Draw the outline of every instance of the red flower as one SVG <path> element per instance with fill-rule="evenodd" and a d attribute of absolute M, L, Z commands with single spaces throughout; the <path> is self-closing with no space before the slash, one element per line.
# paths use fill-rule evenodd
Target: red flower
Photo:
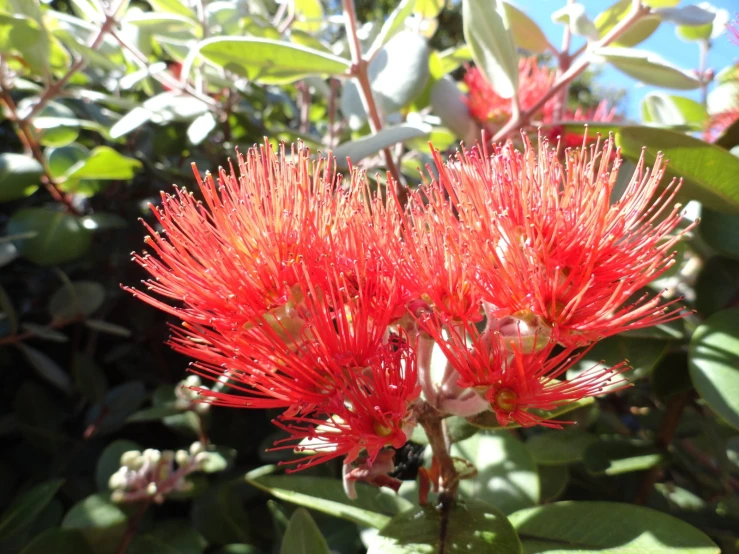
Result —
<path fill-rule="evenodd" d="M 626 330 L 651 326 L 680 317 L 680 310 L 660 306 L 660 297 L 632 299 L 633 295 L 656 278 L 674 263 L 672 248 L 682 234 L 675 231 L 681 220 L 679 205 L 670 209 L 680 186 L 674 180 L 652 201 L 665 170 L 660 155 L 651 171 L 645 170 L 643 158 L 617 202 L 611 203 L 621 158 L 616 151 L 615 162 L 610 161 L 614 146 L 611 139 L 587 149 L 567 150 L 564 167 L 544 139 L 536 152 L 527 140 L 522 153 L 509 146 L 498 146 L 490 157 L 475 150 L 462 153 L 443 167 L 437 154 L 436 161 L 443 187 L 448 191 L 459 211 L 461 226 L 460 241 L 468 245 L 477 264 L 477 282 L 490 320 L 509 317 L 543 333 L 546 328 L 563 346 L 583 345 Z"/>
<path fill-rule="evenodd" d="M 376 217 L 367 240 L 378 243 L 388 265 L 395 268 L 399 284 L 403 288 L 409 310 L 413 313 L 423 310 L 432 310 L 444 314 L 446 318 L 462 321 L 476 321 L 482 319 L 482 314 L 479 295 L 472 285 L 473 264 L 467 252 L 458 241 L 459 233 L 455 229 L 459 224 L 447 200 L 429 187 L 424 191 L 426 195 L 415 193 L 409 196 L 407 209 L 403 210 L 396 199 L 386 202 L 377 201 L 372 207 Z M 388 186 L 391 190 L 395 184 L 391 181 Z"/>
<path fill-rule="evenodd" d="M 468 69 L 464 77 L 464 81 L 468 88 L 467 104 L 472 116 L 482 123 L 492 123 L 498 125 L 505 123 L 510 117 L 512 112 L 512 99 L 505 99 L 499 96 L 478 68 L 474 67 Z M 519 82 L 517 94 L 521 108 L 525 110 L 531 108 L 551 87 L 556 76 L 554 71 L 545 66 L 539 66 L 535 57 L 519 59 Z M 545 108 L 545 112 L 552 110 Z"/>
<path fill-rule="evenodd" d="M 415 363 L 415 353 L 402 339 L 384 347 L 368 367 L 357 367 L 343 373 L 343 377 L 331 402 L 310 415 L 294 415 L 288 412 L 273 423 L 291 434 L 289 438 L 278 441 L 276 449 L 293 449 L 299 452 L 310 452 L 308 456 L 298 463 L 297 469 L 303 469 L 339 456 L 346 456 L 344 463 L 348 464 L 354 461 L 364 449 L 367 454 L 366 464 L 371 465 L 382 449 L 386 447 L 400 448 L 406 443 L 415 424 L 413 417 L 413 404 L 420 392 Z"/>
<path fill-rule="evenodd" d="M 739 15 L 737 15 L 733 21 L 727 25 L 727 29 L 731 35 L 730 39 L 736 44 L 739 45 Z"/>
<path fill-rule="evenodd" d="M 573 349 L 567 349 L 556 355 L 551 356 L 554 343 L 548 342 L 544 348 L 529 354 L 523 353 L 521 347 L 511 350 L 504 347 L 503 340 L 497 332 L 480 332 L 472 325 L 462 325 L 444 332 L 439 320 L 429 316 L 424 323 L 424 328 L 437 342 L 451 365 L 461 375 L 457 385 L 466 388 L 471 387 L 488 402 L 500 425 L 504 426 L 513 423 L 526 427 L 539 425 L 560 429 L 565 422 L 549 420 L 531 410 L 554 410 L 559 407 L 603 392 L 605 385 L 614 383 L 618 375 L 627 368 L 624 363 L 609 369 L 602 369 L 596 366 L 572 379 L 561 379 L 568 369 L 582 357 L 585 352 L 573 353 Z"/>
<path fill-rule="evenodd" d="M 558 115 L 556 110 L 559 100 L 555 97 L 545 103 L 539 112 L 533 115 L 533 119 L 538 123 L 552 128 L 545 135 L 554 141 L 561 136 L 565 147 L 582 145 L 583 134 L 571 131 L 564 132 L 564 127 L 560 123 L 564 121 L 586 121 L 611 122 L 619 119 L 615 109 L 609 106 L 607 101 L 603 101 L 594 108 L 585 110 L 578 108 L 574 110 L 566 108 Z M 468 88 L 467 103 L 471 115 L 481 123 L 499 126 L 506 122 L 512 115 L 512 99 L 504 99 L 497 95 L 480 70 L 476 68 L 469 68 L 465 75 L 464 80 Z M 556 78 L 556 71 L 550 67 L 539 65 L 535 57 L 519 60 L 519 85 L 517 94 L 521 109 L 525 111 L 533 107 L 552 87 Z"/>

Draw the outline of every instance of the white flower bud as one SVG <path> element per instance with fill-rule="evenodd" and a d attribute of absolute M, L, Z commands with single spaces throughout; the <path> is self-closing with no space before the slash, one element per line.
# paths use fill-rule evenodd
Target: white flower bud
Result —
<path fill-rule="evenodd" d="M 121 490 L 115 490 L 111 495 L 111 501 L 114 503 L 121 503 L 125 501 L 125 493 Z"/>
<path fill-rule="evenodd" d="M 126 487 L 128 483 L 128 469 L 125 467 L 121 467 L 114 473 L 110 476 L 109 480 L 108 485 L 110 489 L 121 489 Z"/>
<path fill-rule="evenodd" d="M 147 495 L 148 495 L 152 497 L 156 495 L 158 490 L 157 484 L 153 482 L 147 485 L 146 490 Z"/>
<path fill-rule="evenodd" d="M 204 445 L 199 441 L 194 441 L 191 445 L 189 449 L 191 455 L 195 456 L 196 455 L 204 451 L 205 449 Z"/>
<path fill-rule="evenodd" d="M 190 459 L 190 456 L 188 452 L 184 450 L 179 450 L 176 452 L 175 459 L 179 466 L 183 466 L 189 463 Z"/>
<path fill-rule="evenodd" d="M 141 467 L 143 461 L 142 456 L 140 451 L 134 451 L 128 451 L 123 453 L 120 459 L 120 464 L 132 470 L 136 470 Z"/>
<path fill-rule="evenodd" d="M 144 460 L 152 464 L 158 463 L 161 458 L 161 452 L 155 449 L 148 449 L 143 452 L 143 456 Z"/>

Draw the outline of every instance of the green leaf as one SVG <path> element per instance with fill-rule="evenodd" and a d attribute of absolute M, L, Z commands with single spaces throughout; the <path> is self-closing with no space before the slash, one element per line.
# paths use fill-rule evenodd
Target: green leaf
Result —
<path fill-rule="evenodd" d="M 74 357 L 73 374 L 77 388 L 82 396 L 91 402 L 98 402 L 103 399 L 108 389 L 108 381 L 103 371 L 92 357 L 78 351 Z"/>
<path fill-rule="evenodd" d="M 83 534 L 76 530 L 48 529 L 36 537 L 23 548 L 19 554 L 92 554 L 92 551 L 88 545 Z"/>
<path fill-rule="evenodd" d="M 125 533 L 127 516 L 119 507 L 111 502 L 108 494 L 94 494 L 76 503 L 69 511 L 62 522 L 62 529 L 78 529 L 85 537 L 89 545 L 96 554 L 114 554 L 116 547 Z"/>
<path fill-rule="evenodd" d="M 56 291 L 49 301 L 48 310 L 54 321 L 67 321 L 86 317 L 98 310 L 105 300 L 105 289 L 101 284 L 91 281 L 77 281 L 70 284 L 65 284 Z"/>
<path fill-rule="evenodd" d="M 146 389 L 141 381 L 128 381 L 108 391 L 103 400 L 91 407 L 86 416 L 85 425 L 96 425 L 96 436 L 104 435 L 112 432 L 124 425 L 128 417 L 137 410 L 146 399 Z M 101 416 L 101 410 L 105 410 L 104 415 Z"/>
<path fill-rule="evenodd" d="M 83 59 L 92 66 L 95 66 L 110 71 L 116 71 L 122 66 L 111 58 L 111 57 L 91 48 L 82 42 L 73 34 L 63 29 L 55 29 L 53 34 L 60 42 L 75 54 Z"/>
<path fill-rule="evenodd" d="M 711 247 L 722 254 L 736 258 L 739 258 L 739 215 L 730 215 L 717 212 L 704 207 L 701 211 L 701 219 L 698 230 L 702 239 Z"/>
<path fill-rule="evenodd" d="M 635 338 L 622 335 L 616 335 L 597 342 L 590 350 L 567 371 L 567 377 L 571 379 L 584 372 L 595 367 L 604 370 L 626 361 L 632 369 L 625 372 L 622 376 L 631 381 L 648 377 L 653 369 L 666 353 L 669 345 L 667 341 L 659 339 L 641 338 Z M 617 377 L 612 387 L 607 385 L 604 392 L 614 388 L 620 387 L 624 384 Z"/>
<path fill-rule="evenodd" d="M 541 466 L 564 465 L 581 461 L 587 447 L 598 440 L 594 435 L 575 428 L 567 428 L 563 430 L 545 431 L 534 436 L 525 443 L 527 449 L 537 464 Z"/>
<path fill-rule="evenodd" d="M 702 316 L 708 316 L 729 306 L 731 302 L 739 292 L 739 261 L 719 256 L 714 256 L 709 259 L 700 272 L 695 286 L 696 298 L 695 306 Z"/>
<path fill-rule="evenodd" d="M 308 511 L 302 508 L 298 508 L 291 517 L 281 544 L 280 554 L 331 554 L 327 543 Z"/>
<path fill-rule="evenodd" d="M 122 21 L 124 23 L 132 25 L 155 36 L 161 36 L 182 39 L 183 37 L 192 38 L 199 38 L 202 33 L 201 28 L 198 22 L 190 17 L 185 16 L 172 13 L 156 13 L 131 10 Z"/>
<path fill-rule="evenodd" d="M 399 32 L 404 28 L 405 21 L 413 12 L 417 3 L 416 0 L 402 0 L 390 14 L 386 20 L 377 36 L 374 40 L 368 52 L 373 55 L 383 46 Z M 443 0 L 431 0 L 431 3 Z"/>
<path fill-rule="evenodd" d="M 592 406 L 596 401 L 591 397 L 587 397 L 575 402 L 563 405 L 556 410 L 548 411 L 540 411 L 532 410 L 532 412 L 546 419 L 559 419 L 569 413 L 582 408 L 586 408 Z M 515 423 L 503 427 L 499 424 L 493 412 L 484 412 L 480 414 L 466 419 L 467 421 L 474 426 L 484 429 L 496 430 L 505 429 L 513 429 L 521 426 Z"/>
<path fill-rule="evenodd" d="M 680 177 L 684 179 L 681 194 L 699 201 L 704 205 L 719 212 L 739 214 L 739 180 L 735 179 L 739 172 L 739 159 L 724 149 L 683 134 L 666 130 L 633 126 L 620 128 L 616 134 L 616 142 L 627 159 L 638 160 L 644 147 L 645 162 L 652 165 L 658 152 L 662 152 L 669 161 L 666 173 L 668 177 Z"/>
<path fill-rule="evenodd" d="M 206 491 L 194 499 L 190 515 L 194 526 L 210 543 L 217 544 L 240 543 L 249 543 L 251 537 L 249 516 L 245 510 L 239 494 L 239 490 L 230 483 L 218 483 L 209 487 Z"/>
<path fill-rule="evenodd" d="M 510 25 L 514 43 L 518 47 L 534 53 L 543 53 L 549 50 L 550 43 L 541 29 L 527 14 L 509 2 L 504 1 L 503 6 Z"/>
<path fill-rule="evenodd" d="M 651 554 L 719 554 L 720 550 L 705 534 L 679 519 L 651 509 L 633 505 L 607 502 L 562 502 L 528 509 L 511 514 L 510 519 L 523 543 L 525 554 L 563 554 L 567 552 L 577 552 L 584 554 L 603 552 L 614 554 L 646 553 Z"/>
<path fill-rule="evenodd" d="M 142 451 L 143 449 L 138 443 L 124 439 L 120 439 L 114 441 L 107 445 L 98 459 L 95 474 L 95 481 L 99 492 L 105 493 L 110 491 L 109 484 L 109 479 L 121 466 L 120 461 L 121 457 L 125 452 L 132 451 Z"/>
<path fill-rule="evenodd" d="M 191 19 L 196 20 L 194 12 L 185 4 L 178 0 L 147 0 L 155 11 L 179 15 L 191 18 Z"/>
<path fill-rule="evenodd" d="M 667 21 L 677 25 L 694 26 L 692 27 L 710 25 L 717 16 L 712 12 L 695 5 L 689 5 L 680 7 L 668 7 L 656 9 L 655 13 L 659 14 L 663 21 Z"/>
<path fill-rule="evenodd" d="M 651 380 L 652 384 L 652 390 L 660 399 L 665 400 L 676 394 L 684 392 L 691 391 L 693 387 L 689 374 L 687 358 L 687 353 L 682 351 L 668 353 L 654 369 Z"/>
<path fill-rule="evenodd" d="M 308 33 L 320 33 L 324 20 L 324 11 L 320 0 L 294 0 L 293 6 L 295 11 L 296 19 L 292 25 L 293 28 Z"/>
<path fill-rule="evenodd" d="M 76 164 L 89 158 L 89 149 L 76 143 L 73 143 L 65 146 L 47 148 L 44 153 L 50 173 L 56 179 L 62 179 L 66 177 L 68 171 Z"/>
<path fill-rule="evenodd" d="M 434 115 L 439 116 L 443 124 L 455 133 L 459 137 L 466 141 L 470 138 L 475 138 L 479 131 L 477 125 L 471 116 L 465 101 L 465 96 L 460 90 L 455 81 L 447 75 L 436 81 L 430 90 L 430 102 Z M 443 146 L 432 141 L 437 148 L 444 150 Z"/>
<path fill-rule="evenodd" d="M 457 501 L 444 517 L 438 510 L 430 506 L 412 508 L 396 516 L 373 538 L 368 550 L 368 554 L 436 554 L 440 552 L 450 553 L 503 554 L 520 554 L 521 544 L 513 528 L 505 515 L 485 503 L 473 500 Z"/>
<path fill-rule="evenodd" d="M 91 329 L 103 333 L 117 336 L 127 338 L 131 336 L 131 331 L 124 327 L 101 320 L 95 319 L 85 319 L 85 325 Z"/>
<path fill-rule="evenodd" d="M 697 328 L 691 340 L 689 352 L 689 361 L 690 375 L 696 390 L 714 412 L 733 427 L 739 428 L 739 307 L 715 313 Z"/>
<path fill-rule="evenodd" d="M 668 88 L 687 90 L 695 89 L 700 87 L 700 81 L 694 76 L 664 60 L 652 52 L 621 47 L 606 47 L 596 49 L 592 53 L 604 58 L 622 72 L 646 84 L 650 84 Z"/>
<path fill-rule="evenodd" d="M 660 92 L 651 92 L 645 96 L 642 102 L 642 112 L 645 123 L 656 123 L 663 126 L 683 127 L 690 130 L 702 130 L 705 126 L 708 115 L 704 106 L 692 99 Z"/>
<path fill-rule="evenodd" d="M 573 36 L 580 36 L 585 37 L 592 42 L 599 39 L 599 33 L 593 22 L 588 18 L 583 4 L 576 2 L 572 2 L 552 14 L 552 21 L 562 23 L 568 26 Z"/>
<path fill-rule="evenodd" d="M 57 363 L 44 353 L 30 347 L 22 343 L 17 346 L 21 351 L 28 362 L 31 365 L 38 375 L 61 391 L 67 394 L 71 394 L 72 390 L 72 383 L 69 376 Z"/>
<path fill-rule="evenodd" d="M 64 482 L 62 479 L 55 479 L 38 484 L 17 498 L 7 509 L 0 518 L 0 542 L 4 542 L 16 537 L 33 524 L 38 516 L 54 497 Z"/>
<path fill-rule="evenodd" d="M 207 112 L 194 119 L 187 130 L 187 136 L 189 141 L 194 145 L 198 145 L 217 127 L 217 122 L 214 116 L 211 112 Z"/>
<path fill-rule="evenodd" d="M 13 16 L 6 14 L 0 13 L 0 52 L 18 52 L 28 66 L 34 74 L 41 75 L 48 70 L 50 49 L 49 39 L 37 20 L 18 14 Z"/>
<path fill-rule="evenodd" d="M 586 470 L 590 473 L 596 475 L 607 475 L 611 476 L 650 469 L 662 463 L 665 455 L 655 446 L 648 442 L 621 438 L 605 438 L 591 444 L 584 450 L 583 459 Z"/>
<path fill-rule="evenodd" d="M 653 15 L 648 15 L 640 19 L 625 31 L 612 45 L 616 46 L 633 47 L 644 41 L 655 32 L 661 22 L 661 18 Z M 596 17 L 594 21 L 595 26 L 601 38 L 607 34 L 611 29 L 629 14 L 632 6 L 632 0 L 619 0 Z"/>
<path fill-rule="evenodd" d="M 20 326 L 25 330 L 31 333 L 34 338 L 38 338 L 44 340 L 61 343 L 68 342 L 68 338 L 67 335 L 50 327 L 26 322 Z"/>
<path fill-rule="evenodd" d="M 88 158 L 79 162 L 67 172 L 67 178 L 113 180 L 124 180 L 133 178 L 136 172 L 142 165 L 140 161 L 122 155 L 113 149 L 107 146 L 99 146 L 91 151 Z"/>
<path fill-rule="evenodd" d="M 171 406 L 157 406 L 141 410 L 136 412 L 127 418 L 127 423 L 141 422 L 158 421 L 173 415 L 181 414 L 183 410 L 173 405 Z"/>
<path fill-rule="evenodd" d="M 252 485 L 271 494 L 279 499 L 345 519 L 370 527 L 381 528 L 389 521 L 391 517 L 410 507 L 410 503 L 404 499 L 383 489 L 378 489 L 360 484 L 356 485 L 357 497 L 354 501 L 347 497 L 341 482 L 334 479 L 296 475 L 271 475 L 251 478 L 247 474 L 246 481 Z"/>
<path fill-rule="evenodd" d="M 13 241 L 20 254 L 36 264 L 43 266 L 55 265 L 76 259 L 84 255 L 90 246 L 91 240 L 90 234 L 81 226 L 79 218 L 73 215 L 47 208 L 24 208 L 14 213 L 8 222 L 8 234 L 21 235 L 28 233 L 35 233 L 32 237 Z"/>
<path fill-rule="evenodd" d="M 194 529 L 187 520 L 175 519 L 170 519 L 157 522 L 153 529 L 143 534 L 138 534 L 132 542 L 127 554 L 203 554 L 208 543 L 203 536 Z"/>
<path fill-rule="evenodd" d="M 525 507 L 534 505 L 538 502 L 540 486 L 535 462 L 523 443 L 507 433 L 502 432 L 494 434 L 479 433 L 463 441 L 453 444 L 450 454 L 470 461 L 477 470 L 477 475 L 471 479 L 465 479 L 460 482 L 460 494 L 467 499 L 477 499 L 487 502 L 504 512 L 509 513 Z"/>
<path fill-rule="evenodd" d="M 200 45 L 200 54 L 211 63 L 245 77 L 252 81 L 268 84 L 283 84 L 290 83 L 311 75 L 341 75 L 349 69 L 350 63 L 346 60 L 328 53 L 301 46 L 275 40 L 245 37 L 218 37 L 205 40 Z"/>
<path fill-rule="evenodd" d="M 562 496 L 566 490 L 568 486 L 570 478 L 569 468 L 565 465 L 540 465 L 537 467 L 541 485 L 540 498 L 540 503 L 550 503 Z"/>
<path fill-rule="evenodd" d="M 424 19 L 433 19 L 437 17 L 446 6 L 446 0 L 416 0 L 413 13 Z"/>
<path fill-rule="evenodd" d="M 440 53 L 439 55 L 439 59 L 441 66 L 439 77 L 447 74 L 455 70 L 472 59 L 472 54 L 468 46 L 464 45 L 456 48 L 451 48 Z"/>
<path fill-rule="evenodd" d="M 399 125 L 383 128 L 378 132 L 338 146 L 333 153 L 340 168 L 348 168 L 347 157 L 355 164 L 365 158 L 397 143 L 428 135 L 431 131 L 430 126 L 405 123 Z"/>
<path fill-rule="evenodd" d="M 0 202 L 7 202 L 25 197 L 32 193 L 38 188 L 43 174 L 43 170 L 40 163 L 29 156 L 11 153 L 4 153 L 0 155 Z"/>
<path fill-rule="evenodd" d="M 465 38 L 476 64 L 498 95 L 504 98 L 510 98 L 514 96 L 518 88 L 518 59 L 509 23 L 502 0 L 462 0 L 463 28 Z"/>

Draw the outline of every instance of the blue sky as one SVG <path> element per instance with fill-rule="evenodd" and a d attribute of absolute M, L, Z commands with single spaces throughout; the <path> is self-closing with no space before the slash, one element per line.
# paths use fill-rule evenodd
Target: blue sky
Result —
<path fill-rule="evenodd" d="M 647 50 L 657 53 L 666 60 L 684 69 L 692 69 L 698 67 L 698 47 L 696 42 L 685 42 L 676 36 L 674 24 L 662 23 L 655 33 L 635 48 Z M 622 105 L 628 117 L 638 118 L 640 102 L 644 95 L 658 88 L 647 85 L 643 85 L 609 66 L 605 66 L 598 79 L 598 83 L 605 87 L 627 89 L 627 96 Z M 536 21 L 553 44 L 557 46 L 561 43 L 563 25 L 551 22 L 551 13 L 565 5 L 565 0 L 514 0 L 514 3 Z M 714 40 L 708 58 L 708 66 L 714 68 L 717 72 L 729 64 L 739 61 L 739 47 L 731 42 L 725 33 Z M 615 0 L 579 0 L 585 5 L 587 13 L 592 20 L 603 10 L 612 4 Z M 718 8 L 727 9 L 732 15 L 739 10 L 739 0 L 712 0 L 712 4 Z M 698 91 L 671 91 L 675 94 L 686 96 L 697 100 L 699 96 Z M 689 1 L 683 0 L 678 6 L 700 3 L 697 1 Z M 573 42 L 575 49 L 582 43 L 582 39 L 578 42 Z"/>

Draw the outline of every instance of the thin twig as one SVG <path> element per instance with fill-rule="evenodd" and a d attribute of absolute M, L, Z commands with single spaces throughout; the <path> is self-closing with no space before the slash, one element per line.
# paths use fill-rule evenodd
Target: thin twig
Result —
<path fill-rule="evenodd" d="M 493 136 L 493 142 L 498 142 L 506 138 L 512 133 L 525 126 L 533 115 L 540 111 L 545 104 L 584 71 L 590 64 L 590 60 L 586 56 L 581 58 L 559 77 L 551 88 L 530 108 L 520 113 L 518 117 L 513 117 Z M 650 8 L 642 5 L 640 0 L 634 0 L 632 8 L 629 15 L 612 28 L 601 40 L 593 44 L 594 49 L 605 47 L 616 40 L 635 23 L 651 12 Z"/>
<path fill-rule="evenodd" d="M 368 72 L 369 61 L 362 54 L 358 33 L 354 0 L 342 0 L 347 35 L 353 64 L 351 74 L 357 79 L 363 104 L 367 112 L 372 133 L 378 133 L 382 128 L 382 122 L 372 92 Z M 397 198 L 404 204 L 407 197 L 407 190 L 401 179 L 400 173 L 395 163 L 389 148 L 383 148 L 383 153 L 388 171 L 395 182 Z"/>
<path fill-rule="evenodd" d="M 151 504 L 151 500 L 142 502 L 136 513 L 128 520 L 128 524 L 125 532 L 116 550 L 116 554 L 125 554 L 127 551 L 137 531 L 143 517 Z"/>

